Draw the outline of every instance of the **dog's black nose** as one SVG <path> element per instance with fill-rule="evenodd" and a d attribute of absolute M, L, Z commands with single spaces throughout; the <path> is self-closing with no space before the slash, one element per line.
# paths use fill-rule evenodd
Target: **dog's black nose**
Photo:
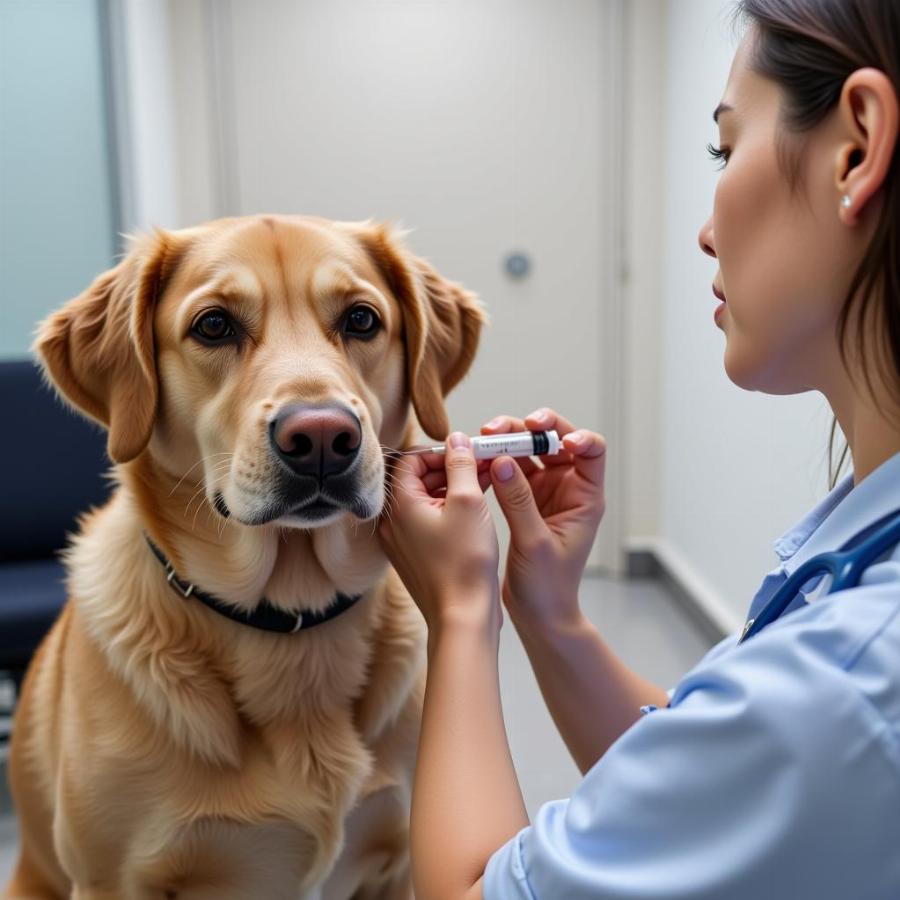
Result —
<path fill-rule="evenodd" d="M 358 418 L 348 409 L 339 406 L 329 407 L 312 407 L 301 405 L 290 405 L 281 410 L 270 426 L 270 440 L 276 452 L 297 474 L 317 477 L 321 481 L 325 476 L 341 474 L 350 467 L 358 454 L 361 443 L 361 427 Z"/>

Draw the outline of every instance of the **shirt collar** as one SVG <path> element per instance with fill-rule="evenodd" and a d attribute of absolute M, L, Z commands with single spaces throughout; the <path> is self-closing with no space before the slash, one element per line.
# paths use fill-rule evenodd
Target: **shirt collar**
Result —
<path fill-rule="evenodd" d="M 854 487 L 852 473 L 846 476 L 796 525 L 775 541 L 773 546 L 782 563 L 781 569 L 789 576 L 808 559 L 822 552 L 838 550 L 854 536 L 881 518 L 900 509 L 900 452 L 884 462 Z"/>

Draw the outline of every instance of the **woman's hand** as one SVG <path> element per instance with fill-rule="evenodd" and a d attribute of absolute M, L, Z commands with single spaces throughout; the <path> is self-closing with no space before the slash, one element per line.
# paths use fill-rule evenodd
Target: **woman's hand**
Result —
<path fill-rule="evenodd" d="M 490 482 L 486 464 L 479 466 L 473 456 L 468 437 L 455 432 L 448 438 L 446 455 L 402 457 L 395 465 L 391 485 L 392 495 L 379 527 L 382 543 L 390 560 L 425 617 L 430 630 L 451 620 L 497 627 L 500 616 L 498 569 L 499 556 L 496 532 L 482 492 Z"/>
<path fill-rule="evenodd" d="M 552 410 L 541 409 L 522 420 L 507 416 L 496 417 L 481 428 L 483 434 L 555 429 L 563 440 L 564 449 L 556 456 L 542 456 L 543 466 L 529 458 L 501 457 L 492 461 L 490 475 L 498 501 L 510 527 L 511 537 L 502 592 L 504 602 L 514 620 L 541 623 L 549 620 L 574 621 L 579 615 L 577 592 L 586 562 L 605 508 L 604 487 L 606 443 L 602 435 L 577 429 Z"/>

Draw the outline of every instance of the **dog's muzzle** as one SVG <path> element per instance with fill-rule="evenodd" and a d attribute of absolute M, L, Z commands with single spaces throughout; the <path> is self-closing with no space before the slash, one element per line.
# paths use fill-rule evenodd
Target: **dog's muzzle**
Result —
<path fill-rule="evenodd" d="M 359 493 L 357 464 L 362 443 L 362 429 L 358 417 L 345 406 L 314 406 L 302 404 L 292 404 L 284 407 L 270 423 L 269 440 L 274 454 L 281 464 L 282 476 L 279 480 L 279 494 L 284 506 L 283 515 L 298 516 L 310 522 L 329 517 L 342 509 L 347 509 L 361 517 L 366 517 L 368 510 Z"/>

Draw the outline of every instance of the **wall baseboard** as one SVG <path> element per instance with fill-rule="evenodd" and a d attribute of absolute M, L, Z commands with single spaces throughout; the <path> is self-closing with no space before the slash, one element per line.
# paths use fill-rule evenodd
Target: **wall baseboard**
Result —
<path fill-rule="evenodd" d="M 677 550 L 666 542 L 655 538 L 643 538 L 629 540 L 624 547 L 625 571 L 628 578 L 657 578 L 664 583 L 680 607 L 706 638 L 715 643 L 728 635 L 739 630 L 743 623 L 735 618 L 734 613 L 727 609 L 719 597 L 703 580 Z"/>

